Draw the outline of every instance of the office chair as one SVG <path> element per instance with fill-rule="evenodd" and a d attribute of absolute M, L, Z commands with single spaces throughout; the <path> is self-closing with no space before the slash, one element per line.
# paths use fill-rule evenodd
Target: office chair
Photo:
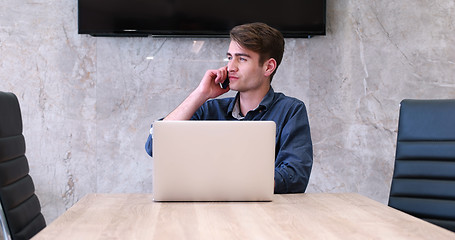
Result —
<path fill-rule="evenodd" d="M 29 167 L 27 159 L 25 155 L 25 140 L 22 134 L 22 121 L 19 103 L 17 97 L 12 93 L 0 92 L 0 197 L 1 209 L 5 212 L 1 216 L 4 235 L 7 236 L 9 231 L 11 239 L 29 239 L 32 237 L 46 226 L 45 220 L 41 212 L 41 206 L 35 192 L 34 184 L 29 174 Z"/>
<path fill-rule="evenodd" d="M 401 103 L 398 130 L 395 164 L 388 205 L 427 221 L 455 232 L 455 99 L 450 100 L 403 100 Z"/>

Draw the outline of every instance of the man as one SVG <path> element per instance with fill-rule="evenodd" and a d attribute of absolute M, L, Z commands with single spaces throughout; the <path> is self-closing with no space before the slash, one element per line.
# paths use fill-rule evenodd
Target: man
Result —
<path fill-rule="evenodd" d="M 275 193 L 291 193 L 304 192 L 308 183 L 312 166 L 313 157 L 310 131 L 306 109 L 304 103 L 297 99 L 288 97 L 281 93 L 275 93 L 271 86 L 272 79 L 282 59 L 284 48 L 284 38 L 279 31 L 263 23 L 253 23 L 238 26 L 232 29 L 230 33 L 231 40 L 227 54 L 228 60 L 227 66 L 214 70 L 208 70 L 195 90 L 174 110 L 163 120 L 271 120 L 276 123 L 277 131 L 276 139 L 275 182 Z M 234 90 L 238 93 L 234 98 L 214 99 L 230 90 Z M 152 157 L 152 135 L 149 135 L 146 145 L 146 150 Z M 229 87 L 222 89 L 219 84 L 228 77 L 230 82 Z"/>

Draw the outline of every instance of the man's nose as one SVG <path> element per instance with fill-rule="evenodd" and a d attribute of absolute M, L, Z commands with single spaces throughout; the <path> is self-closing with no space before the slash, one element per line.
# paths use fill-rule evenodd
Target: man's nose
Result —
<path fill-rule="evenodd" d="M 234 61 L 230 61 L 228 64 L 228 72 L 236 72 L 238 69 L 237 64 L 234 63 Z"/>

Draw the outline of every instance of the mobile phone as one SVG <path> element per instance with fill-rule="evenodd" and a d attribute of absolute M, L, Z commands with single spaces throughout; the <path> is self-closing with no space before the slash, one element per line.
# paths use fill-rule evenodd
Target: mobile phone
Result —
<path fill-rule="evenodd" d="M 230 82 L 229 81 L 229 76 L 227 75 L 225 80 L 220 85 L 222 89 L 226 89 L 228 86 Z"/>

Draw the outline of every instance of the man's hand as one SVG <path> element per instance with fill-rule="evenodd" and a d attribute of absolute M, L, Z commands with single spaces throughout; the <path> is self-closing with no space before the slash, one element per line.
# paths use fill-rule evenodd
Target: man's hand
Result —
<path fill-rule="evenodd" d="M 164 120 L 188 120 L 192 117 L 199 107 L 201 107 L 204 102 L 210 99 L 215 98 L 229 91 L 230 87 L 224 88 L 226 89 L 221 88 L 219 84 L 225 80 L 227 76 L 227 68 L 226 66 L 216 70 L 209 70 L 206 72 L 199 85 L 176 109 L 167 116 Z"/>
<path fill-rule="evenodd" d="M 207 101 L 209 99 L 215 98 L 229 91 L 229 87 L 222 89 L 219 84 L 223 82 L 227 77 L 227 68 L 226 66 L 216 70 L 208 70 L 205 74 L 196 90 L 201 96 L 205 96 Z"/>

